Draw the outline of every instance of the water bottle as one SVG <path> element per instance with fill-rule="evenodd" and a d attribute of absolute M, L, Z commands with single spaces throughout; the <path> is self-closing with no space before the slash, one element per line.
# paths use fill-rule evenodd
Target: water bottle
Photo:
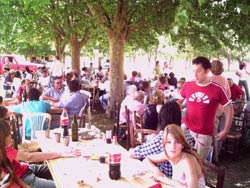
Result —
<path fill-rule="evenodd" d="M 66 109 L 63 109 L 63 111 L 60 117 L 60 124 L 63 129 L 63 136 L 68 136 L 69 134 L 68 128 L 69 122 L 69 117 Z"/>

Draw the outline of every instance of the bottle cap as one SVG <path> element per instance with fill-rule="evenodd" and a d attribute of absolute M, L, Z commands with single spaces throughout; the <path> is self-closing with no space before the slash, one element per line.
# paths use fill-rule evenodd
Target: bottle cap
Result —
<path fill-rule="evenodd" d="M 99 159 L 100 164 L 101 163 L 105 163 L 105 157 L 104 156 L 100 156 Z"/>

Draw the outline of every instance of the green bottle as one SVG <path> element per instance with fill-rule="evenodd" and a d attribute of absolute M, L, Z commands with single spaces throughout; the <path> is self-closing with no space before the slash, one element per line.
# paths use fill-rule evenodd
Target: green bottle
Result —
<path fill-rule="evenodd" d="M 78 141 L 78 123 L 76 117 L 76 116 L 74 113 L 73 120 L 71 125 L 72 135 L 72 141 Z"/>

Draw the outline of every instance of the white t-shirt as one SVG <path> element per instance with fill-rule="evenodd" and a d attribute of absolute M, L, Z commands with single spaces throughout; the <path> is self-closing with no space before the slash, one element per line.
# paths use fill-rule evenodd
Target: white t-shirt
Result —
<path fill-rule="evenodd" d="M 42 77 L 39 77 L 39 79 L 38 83 L 42 84 L 40 85 L 43 86 L 48 86 L 50 82 L 50 76 L 44 77 L 40 76 Z"/>
<path fill-rule="evenodd" d="M 51 75 L 54 77 L 59 77 L 63 75 L 63 63 L 62 63 L 59 61 L 54 61 L 53 63 L 52 61 L 51 70 Z"/>

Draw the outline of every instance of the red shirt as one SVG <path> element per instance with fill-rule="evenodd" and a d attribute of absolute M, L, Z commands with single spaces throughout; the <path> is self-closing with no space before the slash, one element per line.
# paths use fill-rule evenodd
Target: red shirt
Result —
<path fill-rule="evenodd" d="M 6 146 L 6 152 L 7 156 L 12 163 L 14 169 L 16 173 L 16 175 L 18 178 L 22 178 L 26 173 L 28 170 L 29 166 L 27 164 L 19 162 L 20 161 L 15 160 L 15 158 L 17 154 L 18 151 L 16 149 Z"/>
<path fill-rule="evenodd" d="M 198 85 L 195 80 L 194 81 L 186 82 L 180 92 L 181 96 L 186 99 L 187 109 L 186 115 L 183 121 L 187 126 L 188 128 L 194 132 L 206 135 L 213 135 L 215 117 L 217 108 L 219 104 L 224 105 L 228 104 L 230 102 L 225 91 L 223 87 L 218 84 L 211 82 L 205 85 Z"/>
<path fill-rule="evenodd" d="M 240 96 L 244 94 L 244 92 L 242 88 L 234 83 L 233 84 L 231 88 L 230 86 L 231 96 L 232 101 L 236 101 L 235 100 L 240 98 Z"/>

